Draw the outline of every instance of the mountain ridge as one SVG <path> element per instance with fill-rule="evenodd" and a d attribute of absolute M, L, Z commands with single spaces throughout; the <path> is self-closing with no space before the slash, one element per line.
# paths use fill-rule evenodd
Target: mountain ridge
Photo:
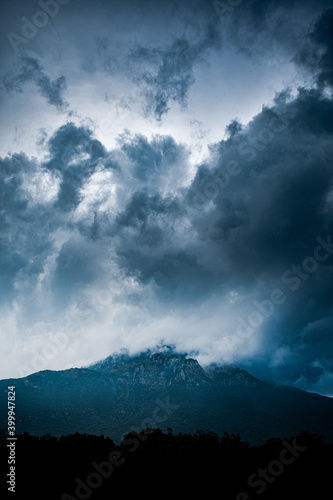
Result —
<path fill-rule="evenodd" d="M 328 441 L 333 442 L 333 399 L 284 387 L 277 387 L 256 378 L 237 366 L 212 364 L 203 368 L 198 361 L 183 353 L 177 353 L 169 349 L 162 352 L 146 352 L 133 355 L 126 353 L 108 357 L 87 367 L 56 371 L 44 370 L 20 379 L 0 380 L 0 428 L 7 428 L 6 402 L 8 385 L 16 385 L 17 403 L 16 415 L 17 431 L 38 435 L 50 434 L 58 436 L 77 432 L 107 436 L 120 443 L 122 435 L 134 429 L 138 432 L 148 427 L 157 427 L 165 431 L 169 426 L 177 432 L 195 432 L 199 430 L 210 430 L 219 434 L 226 432 L 236 434 L 253 443 L 260 443 L 273 436 L 284 437 L 306 430 L 325 435 Z"/>
<path fill-rule="evenodd" d="M 122 354 L 118 356 L 110 356 L 85 368 L 90 370 L 106 372 L 120 376 L 121 375 L 129 377 L 132 375 L 134 381 L 145 384 L 150 375 L 150 382 L 151 384 L 155 373 L 159 375 L 158 382 L 167 385 L 171 385 L 180 381 L 187 383 L 193 383 L 197 385 L 213 383 L 222 383 L 223 378 L 225 383 L 228 379 L 229 384 L 238 382 L 241 383 L 250 383 L 254 386 L 262 382 L 257 379 L 244 370 L 232 365 L 214 363 L 203 368 L 196 359 L 173 351 L 163 352 L 152 352 L 149 350 L 138 355 Z M 145 379 L 144 374 L 148 377 Z"/>

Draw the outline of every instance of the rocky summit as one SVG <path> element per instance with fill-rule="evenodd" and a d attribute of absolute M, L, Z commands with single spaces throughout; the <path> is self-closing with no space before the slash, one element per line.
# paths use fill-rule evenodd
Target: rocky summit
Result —
<path fill-rule="evenodd" d="M 197 360 L 191 358 L 184 354 L 175 353 L 169 348 L 167 352 L 154 352 L 148 351 L 132 357 L 127 354 L 115 356 L 110 356 L 105 359 L 87 368 L 100 372 L 106 372 L 115 376 L 120 380 L 136 384 L 154 387 L 163 386 L 172 386 L 178 383 L 198 386 L 213 385 L 222 385 L 227 386 L 246 385 L 250 387 L 255 387 L 262 382 L 243 370 L 234 366 L 226 365 L 219 365 L 215 363 L 210 365 L 204 369 L 200 365 Z"/>
<path fill-rule="evenodd" d="M 45 370 L 20 379 L 0 380 L 0 408 L 6 409 L 7 386 L 15 385 L 17 396 L 17 433 L 26 432 L 37 435 L 49 434 L 59 436 L 76 432 L 109 436 L 116 442 L 120 442 L 123 435 L 133 430 L 139 432 L 148 428 L 171 429 L 175 432 L 194 433 L 199 430 L 208 430 L 221 434 L 225 432 L 240 434 L 241 438 L 253 443 L 260 443 L 271 437 L 288 437 L 304 430 L 324 435 L 329 442 L 333 442 L 333 399 L 286 387 L 277 387 L 259 380 L 244 370 L 234 366 L 213 364 L 203 368 L 197 360 L 168 347 L 158 351 L 148 351 L 134 355 L 123 353 L 111 356 L 88 367 L 57 371 Z M 0 428 L 6 429 L 7 414 L 1 409 L 0 420 Z"/>

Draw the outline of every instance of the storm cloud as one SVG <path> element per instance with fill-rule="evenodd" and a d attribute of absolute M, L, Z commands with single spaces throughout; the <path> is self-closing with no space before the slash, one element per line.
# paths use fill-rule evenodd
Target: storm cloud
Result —
<path fill-rule="evenodd" d="M 67 103 L 63 98 L 63 93 L 66 88 L 65 76 L 60 76 L 53 80 L 46 74 L 42 65 L 37 59 L 27 56 L 23 56 L 19 58 L 19 64 L 12 73 L 6 74 L 3 81 L 5 89 L 9 92 L 18 92 L 22 93 L 24 88 L 30 83 L 32 83 L 48 103 L 59 109 L 63 109 L 67 107 Z"/>
<path fill-rule="evenodd" d="M 21 55 L 3 79 L 4 89 L 12 98 L 30 92 L 32 86 L 48 107 L 51 121 L 43 129 L 43 141 L 35 135 L 36 155 L 30 155 L 16 147 L 16 135 L 9 152 L 0 159 L 1 219 L 1 306 L 5 329 L 11 329 L 17 341 L 16 362 L 29 363 L 30 352 L 55 335 L 78 327 L 78 333 L 49 365 L 55 368 L 82 365 L 125 347 L 135 352 L 164 341 L 199 358 L 202 363 L 232 362 L 246 368 L 260 378 L 332 395 L 332 263 L 333 259 L 332 82 L 332 10 L 309 1 L 305 10 L 298 2 L 243 2 L 224 16 L 225 30 L 215 8 L 206 2 L 157 4 L 154 11 L 147 10 L 151 29 L 138 28 L 125 44 L 123 26 L 135 26 L 142 13 L 136 9 L 125 19 L 121 8 L 110 17 L 100 14 L 107 8 L 101 1 L 94 30 L 88 38 L 81 37 L 82 24 L 77 28 L 78 44 L 73 42 L 73 32 L 63 23 L 64 39 L 74 46 L 72 71 L 65 54 L 63 68 L 55 62 L 51 77 L 44 53 Z M 227 87 L 233 100 L 232 86 L 241 85 L 244 101 L 238 106 L 248 109 L 246 73 L 242 77 L 237 61 L 247 64 L 250 86 L 264 66 L 265 71 L 279 60 L 289 66 L 283 81 L 246 121 L 236 113 L 229 115 Z M 281 40 L 281 17 L 292 27 L 287 39 Z M 154 22 L 163 12 L 165 25 L 159 31 Z M 117 90 L 133 86 L 130 100 Z M 206 75 L 216 70 L 218 77 L 207 86 Z M 300 14 L 295 22 L 285 15 L 289 9 Z M 189 123 L 188 143 L 182 133 L 183 123 Z M 87 23 L 91 6 L 88 1 L 82 25 Z M 214 134 L 201 128 L 209 122 Z M 130 115 L 118 115 L 121 105 Z M 108 23 L 115 28 L 114 34 L 106 30 Z"/>
<path fill-rule="evenodd" d="M 296 58 L 296 61 L 308 68 L 315 76 L 318 86 L 322 88 L 326 85 L 333 85 L 333 76 L 332 72 L 333 60 L 333 9 L 327 9 L 316 21 L 309 33 L 307 42 L 304 47 L 299 52 Z"/>
<path fill-rule="evenodd" d="M 175 39 L 169 47 L 161 49 L 159 48 L 152 49 L 144 47 L 138 47 L 129 57 L 130 61 L 135 62 L 134 70 L 134 81 L 140 87 L 144 87 L 141 91 L 145 98 L 146 104 L 146 114 L 153 114 L 160 121 L 162 116 L 169 111 L 169 101 L 175 101 L 184 108 L 187 103 L 187 98 L 189 91 L 195 80 L 194 71 L 195 65 L 202 61 L 206 52 L 211 49 L 220 47 L 221 41 L 221 31 L 217 28 L 216 23 L 210 23 L 205 28 L 203 32 L 204 36 L 200 39 L 190 40 L 184 36 Z M 135 69 L 138 65 L 138 70 Z"/>

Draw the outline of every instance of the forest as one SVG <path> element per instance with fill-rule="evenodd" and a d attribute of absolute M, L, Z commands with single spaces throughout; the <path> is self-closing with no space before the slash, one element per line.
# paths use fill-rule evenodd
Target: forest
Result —
<path fill-rule="evenodd" d="M 324 499 L 333 489 L 332 463 L 333 445 L 327 444 L 322 436 L 303 431 L 298 435 L 285 438 L 272 438 L 260 445 L 253 446 L 236 435 L 226 433 L 221 436 L 207 430 L 199 430 L 195 434 L 179 433 L 175 435 L 170 427 L 166 433 L 158 429 L 146 429 L 140 433 L 132 432 L 126 434 L 120 444 L 115 444 L 110 438 L 78 433 L 57 438 L 50 435 L 38 437 L 25 433 L 17 435 L 15 461 L 16 488 L 13 494 L 9 489 L 9 450 L 6 431 L 1 431 L 0 444 L 2 469 L 1 484 L 1 491 L 7 491 L 7 497 L 19 500 L 29 498 L 48 500 L 106 500 L 121 496 L 143 495 L 148 498 L 199 494 L 217 496 L 222 499 L 245 500 L 261 499 L 282 500 L 307 498 Z"/>

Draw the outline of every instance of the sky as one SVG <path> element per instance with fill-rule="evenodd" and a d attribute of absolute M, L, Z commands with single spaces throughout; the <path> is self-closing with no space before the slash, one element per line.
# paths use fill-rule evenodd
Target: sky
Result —
<path fill-rule="evenodd" d="M 93 0 L 2 0 L 0 4 L 0 124 L 1 130 L 0 153 L 0 300 L 1 378 L 20 377 L 44 369 L 57 370 L 85 366 L 125 349 L 132 353 L 167 344 L 196 358 L 204 366 L 214 362 L 238 365 L 261 379 L 333 397 L 333 284 L 333 172 L 332 168 L 333 98 L 333 8 L 327 0 L 229 0 L 218 2 L 199 0 Z"/>

